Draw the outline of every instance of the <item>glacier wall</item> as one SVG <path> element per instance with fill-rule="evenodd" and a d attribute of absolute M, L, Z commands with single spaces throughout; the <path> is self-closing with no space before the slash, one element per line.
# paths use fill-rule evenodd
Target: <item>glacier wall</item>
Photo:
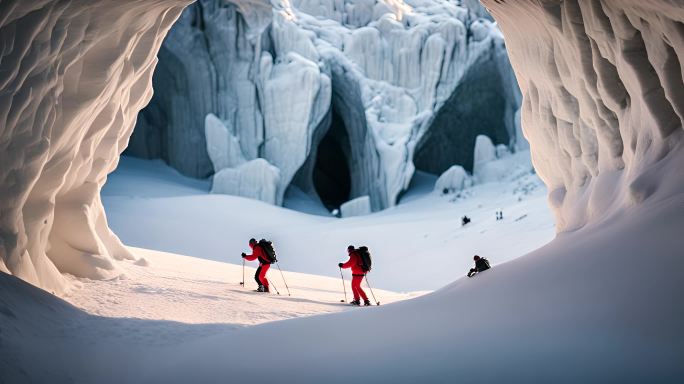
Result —
<path fill-rule="evenodd" d="M 248 8 L 216 0 L 200 0 L 187 8 L 161 48 L 159 69 L 154 77 L 155 97 L 141 114 L 128 150 L 131 155 L 150 158 L 160 157 L 187 175 L 204 178 L 225 168 L 210 161 L 206 136 L 205 115 L 214 114 L 238 142 L 246 161 L 262 158 L 278 169 L 276 203 L 280 203 L 290 183 L 313 195 L 332 189 L 339 180 L 325 181 L 318 152 L 320 142 L 346 148 L 341 152 L 350 174 L 347 199 L 369 195 L 374 211 L 393 205 L 414 174 L 414 154 L 419 150 L 419 164 L 438 174 L 455 162 L 471 158 L 475 135 L 449 134 L 471 124 L 487 125 L 494 138 L 515 148 L 524 144 L 516 120 L 521 99 L 506 54 L 502 35 L 476 2 L 469 2 L 467 7 L 435 0 L 369 1 L 272 0 L 270 5 Z M 463 118 L 473 108 L 488 107 L 487 113 Z M 481 91 L 476 99 L 467 97 L 475 88 Z M 218 145 L 228 151 L 236 146 Z"/>
<path fill-rule="evenodd" d="M 115 260 L 133 257 L 108 228 L 99 193 L 108 173 L 114 169 L 133 129 L 137 113 L 149 100 L 152 94 L 151 77 L 157 61 L 156 54 L 166 33 L 188 2 L 184 0 L 73 1 L 39 1 L 3 0 L 0 10 L 0 192 L 0 271 L 7 272 L 55 293 L 63 293 L 67 286 L 61 272 L 91 278 L 108 278 L 118 274 Z"/>
<path fill-rule="evenodd" d="M 684 56 L 684 6 L 677 0 L 641 1 L 636 0 L 522 1 L 484 0 L 484 4 L 498 22 L 505 36 L 512 64 L 523 94 L 522 125 L 530 145 L 534 167 L 550 189 L 549 202 L 555 214 L 557 230 L 568 231 L 608 217 L 614 213 L 652 198 L 664 198 L 675 193 L 682 193 L 684 181 L 681 173 L 664 174 L 665 164 L 682 160 L 684 105 L 684 70 L 680 58 Z"/>

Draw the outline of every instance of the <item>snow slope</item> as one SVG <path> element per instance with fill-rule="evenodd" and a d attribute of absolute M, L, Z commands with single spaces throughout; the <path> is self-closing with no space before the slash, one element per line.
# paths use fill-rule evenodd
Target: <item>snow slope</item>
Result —
<path fill-rule="evenodd" d="M 257 287 L 254 277 L 255 265 L 247 265 L 245 269 L 246 286 L 242 288 L 242 266 L 137 248 L 131 248 L 131 252 L 146 261 L 121 263 L 125 274 L 116 279 L 110 281 L 72 278 L 75 288 L 64 299 L 90 314 L 107 317 L 116 317 L 183 322 L 189 324 L 216 324 L 251 325 L 272 321 L 317 314 L 337 312 L 348 309 L 348 305 L 340 302 L 344 297 L 342 282 L 339 276 L 333 278 L 284 271 L 282 278 L 275 265 L 267 276 L 271 284 L 281 293 L 263 294 L 253 292 Z M 420 294 L 399 294 L 375 288 L 374 292 L 385 304 Z M 348 296 L 350 293 L 350 281 L 348 273 L 345 280 Z M 284 277 L 293 296 L 288 296 L 288 291 L 283 282 Z"/>
<path fill-rule="evenodd" d="M 119 167 L 110 177 L 102 192 L 109 223 L 117 235 L 128 245 L 235 263 L 240 263 L 239 253 L 247 250 L 247 239 L 265 237 L 274 240 L 282 268 L 294 271 L 338 277 L 337 263 L 346 260 L 346 247 L 350 244 L 369 246 L 373 254 L 374 268 L 370 276 L 372 284 L 388 289 L 403 291 L 436 289 L 465 274 L 471 266 L 473 254 L 486 255 L 495 265 L 513 259 L 550 241 L 554 235 L 553 223 L 546 202 L 545 188 L 523 163 L 501 182 L 478 185 L 457 193 L 443 196 L 432 192 L 435 179 L 423 176 L 418 178 L 399 206 L 367 216 L 344 219 L 306 214 L 235 196 L 208 195 L 208 184 L 184 177 L 161 162 L 122 157 Z M 311 212 L 321 205 L 294 194 L 285 203 Z M 474 221 L 465 227 L 461 227 L 460 217 L 467 214 Z M 504 221 L 495 221 L 495 211 L 501 209 L 504 213 Z"/>
<path fill-rule="evenodd" d="M 674 198 L 655 202 L 623 214 L 604 224 L 588 226 L 577 232 L 563 234 L 546 246 L 512 262 L 501 265 L 472 279 L 462 278 L 435 293 L 373 310 L 266 324 L 242 330 L 234 334 L 186 344 L 181 354 L 171 351 L 160 358 L 167 363 L 155 373 L 154 380 L 217 382 L 222 377 L 246 377 L 259 382 L 346 383 L 362 377 L 367 382 L 397 383 L 430 382 L 568 382 L 644 382 L 675 383 L 684 380 L 684 303 L 680 298 L 684 289 L 681 229 L 684 225 L 684 194 Z M 257 356 L 260 347 L 252 342 L 256 338 L 269 341 L 269 354 L 274 357 L 266 369 L 259 370 L 241 363 L 242 356 Z"/>
<path fill-rule="evenodd" d="M 0 274 L 0 381 L 131 383 L 203 383 L 226 382 L 341 383 L 359 380 L 381 383 L 448 382 L 566 382 L 679 383 L 684 377 L 684 304 L 679 298 L 683 288 L 681 251 L 684 241 L 680 234 L 684 221 L 684 194 L 669 199 L 652 201 L 603 223 L 560 235 L 551 243 L 534 252 L 469 279 L 462 277 L 439 291 L 411 300 L 336 314 L 273 322 L 246 327 L 222 324 L 195 324 L 87 315 L 56 298 L 9 275 Z M 269 308 L 276 311 L 290 299 L 269 297 Z M 169 257 L 148 254 L 154 268 Z M 184 310 L 181 303 L 165 307 L 166 313 Z"/>

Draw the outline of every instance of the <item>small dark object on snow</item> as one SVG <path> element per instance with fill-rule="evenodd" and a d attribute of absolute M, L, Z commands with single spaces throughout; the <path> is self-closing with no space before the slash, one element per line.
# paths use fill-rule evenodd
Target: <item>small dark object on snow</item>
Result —
<path fill-rule="evenodd" d="M 478 273 L 479 273 L 491 268 L 491 267 L 488 260 L 477 255 L 476 254 L 473 258 L 475 262 L 475 268 L 471 268 L 467 275 L 469 277 L 471 277 Z"/>
<path fill-rule="evenodd" d="M 466 216 L 464 215 L 462 218 L 462 226 L 464 226 L 472 221 L 471 220 L 468 216 Z"/>

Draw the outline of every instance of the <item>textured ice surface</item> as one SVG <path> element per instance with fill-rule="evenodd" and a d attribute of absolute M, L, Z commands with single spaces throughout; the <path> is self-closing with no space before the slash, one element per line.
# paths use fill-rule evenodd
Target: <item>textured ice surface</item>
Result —
<path fill-rule="evenodd" d="M 66 285 L 60 271 L 88 278 L 108 278 L 118 274 L 115 260 L 133 257 L 108 227 L 99 193 L 108 173 L 114 169 L 133 129 L 138 112 L 149 100 L 152 94 L 151 79 L 157 60 L 156 54 L 166 33 L 188 1 L 181 0 L 151 1 L 91 1 L 87 2 L 3 0 L 0 13 L 0 115 L 0 268 L 36 285 L 57 293 L 64 292 Z"/>
<path fill-rule="evenodd" d="M 217 172 L 225 168 L 229 168 L 238 166 L 246 162 L 240 146 L 238 138 L 232 134 L 220 119 L 212 114 L 207 114 L 205 121 L 205 131 L 207 147 L 207 152 L 213 164 L 214 171 Z"/>
<path fill-rule="evenodd" d="M 684 118 L 684 92 L 682 58 L 684 54 L 684 38 L 682 32 L 684 9 L 680 1 L 651 1 L 623 0 L 545 2 L 544 7 L 528 1 L 502 3 L 492 0 L 485 2 L 505 34 L 510 57 L 523 93 L 522 125 L 530 146 L 535 169 L 550 189 L 550 203 L 555 214 L 559 230 L 571 230 L 658 195 L 681 193 L 683 180 L 677 175 L 667 176 L 658 171 L 663 161 L 682 150 L 682 122 Z"/>
<path fill-rule="evenodd" d="M 424 163 L 438 164 L 428 171 L 439 174 L 460 159 L 453 153 L 472 151 L 471 137 L 443 134 L 448 131 L 497 130 L 498 141 L 514 148 L 525 147 L 516 118 L 521 99 L 505 52 L 503 38 L 477 2 L 468 2 L 467 7 L 435 0 L 383 1 L 274 1 L 249 7 L 215 0 L 201 0 L 188 7 L 162 46 L 159 69 L 154 78 L 155 98 L 142 113 L 131 141 L 130 153 L 140 157 L 162 158 L 188 176 L 205 177 L 224 168 L 208 161 L 207 149 L 216 148 L 212 142 L 205 145 L 204 120 L 208 113 L 215 114 L 238 141 L 245 159 L 264 158 L 280 169 L 278 203 L 291 183 L 313 196 L 318 192 L 313 183 L 318 145 L 335 124 L 342 124 L 351 147 L 344 155 L 352 176 L 350 198 L 368 195 L 375 211 L 395 204 L 398 195 L 407 187 L 414 172 L 413 157 L 419 142 L 432 129 L 431 137 L 451 137 L 439 151 L 428 149 L 421 154 Z M 492 118 L 485 122 L 479 115 L 472 119 L 454 120 L 458 117 L 479 113 Z M 238 151 L 234 146 L 217 145 L 223 149 Z M 446 104 L 452 105 L 435 119 Z M 451 97 L 462 84 L 458 97 Z"/>

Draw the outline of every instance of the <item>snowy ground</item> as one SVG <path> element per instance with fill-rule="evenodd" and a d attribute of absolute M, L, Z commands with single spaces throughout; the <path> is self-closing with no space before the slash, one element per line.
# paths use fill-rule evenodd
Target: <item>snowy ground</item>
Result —
<path fill-rule="evenodd" d="M 538 250 L 469 279 L 462 276 L 443 289 L 416 298 L 378 307 L 350 309 L 341 313 L 272 322 L 245 327 L 228 324 L 195 324 L 121 317 L 102 317 L 88 314 L 12 276 L 0 273 L 0 382 L 195 383 L 243 382 L 284 383 L 348 383 L 363 378 L 363 382 L 387 383 L 444 382 L 526 383 L 535 382 L 574 383 L 612 382 L 629 383 L 681 383 L 684 378 L 684 304 L 680 298 L 683 289 L 682 228 L 684 224 L 684 194 L 665 199 L 656 199 L 580 230 L 562 235 Z M 176 257 L 147 254 L 151 264 L 149 270 L 163 270 L 164 260 Z M 264 298 L 273 307 L 286 304 L 291 299 L 245 294 L 245 298 Z M 166 317 L 183 311 L 184 303 L 165 305 Z M 235 267 L 224 270 L 231 282 L 237 277 Z M 198 280 L 173 284 L 201 284 L 193 270 L 185 272 Z M 222 271 L 202 278 L 213 281 Z M 160 274 L 161 280 L 179 271 Z M 188 259 L 176 258 L 186 268 Z M 226 291 L 237 288 L 226 283 Z"/>
<path fill-rule="evenodd" d="M 105 282 L 78 281 L 85 286 L 68 297 L 84 311 L 9 275 L 0 274 L 0 382 L 197 383 L 229 382 L 346 383 L 360 379 L 375 383 L 454 382 L 520 383 L 635 382 L 681 383 L 684 378 L 684 304 L 681 300 L 684 239 L 679 235 L 684 224 L 684 195 L 661 190 L 639 206 L 616 213 L 577 231 L 563 234 L 539 249 L 510 262 L 502 263 L 472 279 L 459 276 L 443 289 L 405 301 L 408 296 L 375 290 L 383 301 L 399 301 L 371 308 L 351 308 L 339 303 L 334 278 L 286 273 L 296 297 L 265 295 L 240 291 L 241 267 L 218 262 L 132 249 L 150 263 L 149 267 L 123 263 L 127 278 Z M 300 214 L 238 199 L 230 208 L 271 209 L 290 219 L 320 221 L 321 227 L 342 221 Z M 166 188 L 167 197 L 119 198 L 125 201 L 147 200 L 151 203 L 178 203 L 178 197 L 168 197 L 174 188 Z M 356 223 L 393 217 L 401 223 L 402 205 L 397 210 L 357 219 Z M 431 203 L 417 193 L 407 195 L 404 207 Z M 668 167 L 675 176 L 681 173 L 677 160 L 668 159 Z M 444 201 L 443 209 L 467 202 L 471 196 L 456 204 Z M 381 263 L 388 274 L 393 270 Z M 224 198 L 204 195 L 204 199 Z M 514 209 L 504 206 L 504 213 Z"/>
<path fill-rule="evenodd" d="M 366 216 L 342 219 L 327 216 L 322 208 L 295 191 L 291 191 L 285 205 L 302 211 L 319 213 L 313 215 L 233 196 L 207 194 L 210 182 L 184 178 L 161 162 L 122 157 L 120 164 L 103 189 L 102 197 L 111 228 L 127 245 L 240 264 L 240 253 L 247 250 L 246 242 L 251 237 L 265 237 L 274 240 L 283 269 L 305 273 L 338 277 L 337 263 L 346 260 L 346 245 L 368 245 L 373 253 L 374 267 L 370 277 L 372 285 L 396 291 L 412 291 L 437 289 L 464 275 L 471 266 L 474 253 L 488 257 L 493 264 L 499 264 L 522 255 L 550 241 L 554 235 L 553 221 L 546 202 L 546 190 L 537 177 L 524 170 L 513 172 L 505 182 L 477 185 L 460 193 L 442 196 L 430 192 L 435 180 L 433 176 L 420 173 L 397 207 Z M 472 217 L 472 222 L 464 227 L 460 226 L 463 214 Z M 496 221 L 494 212 L 500 208 L 504 213 L 504 220 Z"/>
<path fill-rule="evenodd" d="M 330 313 L 354 308 L 339 301 L 344 298 L 341 279 L 290 272 L 283 272 L 292 295 L 287 297 L 287 290 L 277 269 L 269 274 L 270 281 L 280 291 L 280 295 L 252 292 L 257 287 L 253 277 L 255 269 L 247 266 L 245 273 L 246 287 L 241 287 L 242 267 L 231 264 L 136 248 L 130 248 L 135 255 L 144 258 L 149 265 L 144 267 L 133 262 L 125 262 L 121 264 L 125 272 L 123 277 L 108 281 L 72 278 L 73 283 L 81 288 L 72 290 L 66 299 L 91 314 L 101 316 L 173 321 L 192 324 L 211 323 L 223 323 L 237 325 L 249 325 L 315 314 Z M 382 298 L 384 304 L 417 295 L 399 294 L 376 289 L 374 293 Z M 346 291 L 350 293 L 350 281 L 346 279 Z"/>

